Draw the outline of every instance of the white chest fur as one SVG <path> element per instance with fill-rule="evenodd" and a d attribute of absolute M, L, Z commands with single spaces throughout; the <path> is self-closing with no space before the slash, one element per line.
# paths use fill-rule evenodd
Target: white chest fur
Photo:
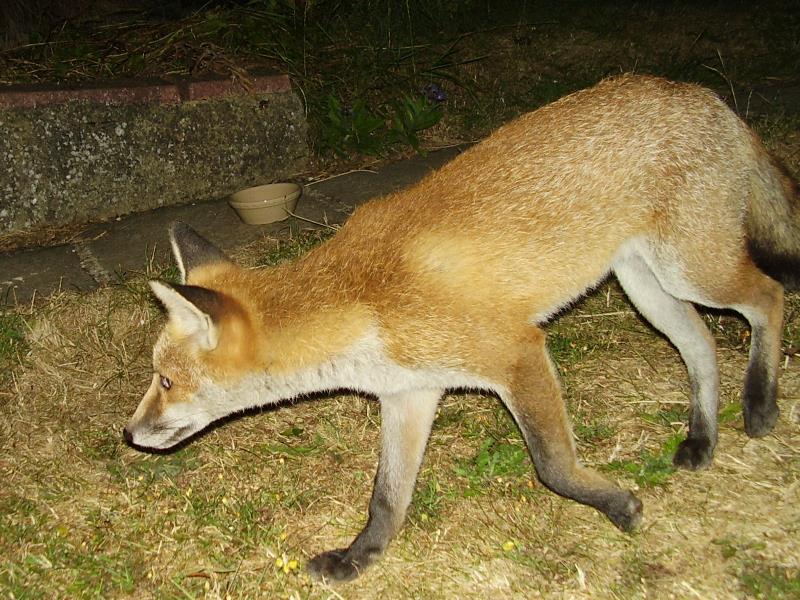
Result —
<path fill-rule="evenodd" d="M 342 353 L 323 363 L 305 367 L 295 372 L 282 374 L 258 373 L 249 374 L 231 386 L 224 386 L 209 381 L 198 393 L 193 401 L 213 420 L 241 410 L 267 405 L 313 393 L 338 390 L 351 390 L 379 397 L 418 390 L 477 389 L 501 392 L 498 386 L 484 379 L 458 369 L 410 368 L 399 365 L 388 357 L 377 333 L 373 331 Z"/>

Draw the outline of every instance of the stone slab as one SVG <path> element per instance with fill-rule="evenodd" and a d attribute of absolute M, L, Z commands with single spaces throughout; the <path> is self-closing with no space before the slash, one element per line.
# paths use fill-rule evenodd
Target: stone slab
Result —
<path fill-rule="evenodd" d="M 59 246 L 49 248 L 26 250 L 13 253 L 0 255 L 0 305 L 28 304 L 34 296 L 46 297 L 61 289 L 84 290 L 94 289 L 97 285 L 91 275 L 82 268 L 79 256 L 73 246 Z"/>

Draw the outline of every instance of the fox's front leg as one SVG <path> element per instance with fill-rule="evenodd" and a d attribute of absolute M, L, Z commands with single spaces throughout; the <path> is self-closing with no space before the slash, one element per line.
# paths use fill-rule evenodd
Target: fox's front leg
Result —
<path fill-rule="evenodd" d="M 312 575 L 328 581 L 344 581 L 351 580 L 383 554 L 389 542 L 399 530 L 404 520 L 442 391 L 437 389 L 381 396 L 381 433 L 382 443 L 380 459 L 369 509 L 369 518 L 365 527 L 348 548 L 324 552 L 311 560 L 308 567 Z"/>
<path fill-rule="evenodd" d="M 577 460 L 571 429 L 553 365 L 545 348 L 545 335 L 540 330 L 533 328 L 519 342 L 517 358 L 510 371 L 507 391 L 501 397 L 516 420 L 529 447 L 540 481 L 554 492 L 595 508 L 603 513 L 622 531 L 631 531 L 638 526 L 642 518 L 642 503 L 630 492 L 620 488 L 594 471 L 580 465 Z"/>

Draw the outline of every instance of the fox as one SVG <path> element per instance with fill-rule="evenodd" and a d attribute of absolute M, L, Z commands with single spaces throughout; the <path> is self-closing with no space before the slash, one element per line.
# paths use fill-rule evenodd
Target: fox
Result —
<path fill-rule="evenodd" d="M 580 463 L 557 373 L 546 347 L 545 324 L 612 274 L 642 317 L 674 345 L 686 366 L 690 393 L 688 432 L 674 454 L 675 465 L 692 471 L 710 466 L 718 437 L 719 378 L 714 340 L 695 305 L 736 311 L 750 324 L 751 341 L 742 394 L 744 429 L 751 438 L 766 436 L 778 421 L 777 388 L 780 368 L 784 289 L 797 289 L 800 270 L 800 211 L 796 183 L 753 132 L 712 90 L 651 76 L 630 74 L 609 78 L 511 121 L 411 187 L 376 198 L 357 208 L 335 235 L 297 259 L 271 267 L 245 269 L 185 223 L 172 223 L 169 236 L 181 283 L 150 280 L 151 290 L 166 310 L 166 325 L 154 345 L 152 382 L 123 431 L 124 441 L 138 450 L 169 450 L 227 415 L 289 399 L 348 390 L 378 399 L 381 413 L 380 454 L 365 526 L 347 547 L 321 552 L 306 564 L 312 576 L 328 582 L 351 581 L 379 558 L 402 526 L 441 397 L 451 390 L 477 391 L 497 398 L 509 411 L 521 431 L 540 482 L 555 493 L 598 510 L 623 532 L 635 531 L 643 519 L 643 504 L 634 494 Z"/>

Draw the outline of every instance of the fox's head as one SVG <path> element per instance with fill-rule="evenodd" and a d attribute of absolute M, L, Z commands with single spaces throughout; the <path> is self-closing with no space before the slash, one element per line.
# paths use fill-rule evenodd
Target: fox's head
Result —
<path fill-rule="evenodd" d="M 211 422 L 240 408 L 226 399 L 225 382 L 232 379 L 253 361 L 247 350 L 253 346 L 254 328 L 248 313 L 239 301 L 226 291 L 226 286 L 233 287 L 241 271 L 218 249 L 183 223 L 174 223 L 170 230 L 170 239 L 181 276 L 179 284 L 150 281 L 151 290 L 167 310 L 168 320 L 154 348 L 153 357 L 154 372 L 150 386 L 124 430 L 124 437 L 129 444 L 161 450 L 171 447 L 204 428 Z"/>

